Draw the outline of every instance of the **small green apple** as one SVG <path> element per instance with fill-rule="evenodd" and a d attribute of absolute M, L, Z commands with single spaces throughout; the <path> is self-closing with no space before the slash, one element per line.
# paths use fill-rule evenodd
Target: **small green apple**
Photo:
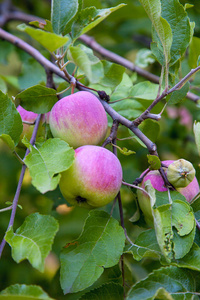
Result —
<path fill-rule="evenodd" d="M 176 188 L 186 187 L 189 183 L 193 181 L 196 172 L 192 164 L 188 161 L 184 159 L 180 159 L 173 162 L 168 166 L 167 171 L 167 178 L 172 185 Z"/>

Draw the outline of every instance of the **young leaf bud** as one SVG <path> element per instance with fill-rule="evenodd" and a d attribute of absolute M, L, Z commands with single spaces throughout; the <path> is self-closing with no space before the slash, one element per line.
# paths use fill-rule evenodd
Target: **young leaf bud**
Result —
<path fill-rule="evenodd" d="M 176 188 L 186 187 L 190 182 L 192 182 L 195 176 L 195 170 L 192 164 L 188 161 L 183 159 L 180 159 L 175 161 L 168 166 L 167 173 L 167 178 L 172 185 Z"/>

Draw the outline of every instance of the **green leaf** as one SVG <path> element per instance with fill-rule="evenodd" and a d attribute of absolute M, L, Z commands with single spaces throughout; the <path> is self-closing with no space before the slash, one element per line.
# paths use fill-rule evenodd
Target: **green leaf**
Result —
<path fill-rule="evenodd" d="M 104 70 L 104 77 L 100 80 L 100 84 L 101 84 L 104 86 L 114 88 L 119 85 L 123 78 L 123 75 L 125 71 L 125 69 L 124 67 L 117 64 L 113 63 L 103 60 L 102 62 Z"/>
<path fill-rule="evenodd" d="M 108 268 L 117 264 L 123 251 L 125 240 L 124 232 L 117 220 L 113 219 L 110 215 L 103 211 L 93 211 L 90 212 L 85 224 L 83 231 L 79 238 L 75 241 L 66 245 L 61 255 L 61 285 L 64 293 L 71 293 L 80 291 L 92 285 L 100 276 L 103 272 L 104 268 Z"/>
<path fill-rule="evenodd" d="M 157 170 L 161 168 L 161 164 L 160 160 L 156 155 L 152 155 L 148 154 L 147 157 L 148 158 L 148 162 L 150 165 L 150 170 Z"/>
<path fill-rule="evenodd" d="M 36 85 L 27 89 L 16 95 L 16 99 L 20 101 L 20 105 L 27 110 L 30 111 L 40 114 L 43 114 L 49 112 L 53 106 L 58 100 L 56 93 L 56 90 L 40 85 Z"/>
<path fill-rule="evenodd" d="M 121 3 L 123 4 L 118 5 L 118 6 L 105 9 L 97 9 L 93 6 L 82 9 L 80 13 L 78 15 L 72 27 L 72 36 L 74 40 L 78 38 L 78 37 L 92 29 L 107 17 L 113 12 L 126 5 L 126 4 Z"/>
<path fill-rule="evenodd" d="M 198 37 L 193 37 L 191 42 L 189 46 L 189 60 L 188 60 L 190 68 L 195 68 L 197 67 L 200 53 L 200 38 Z"/>
<path fill-rule="evenodd" d="M 50 21 L 46 19 L 44 23 L 42 22 L 37 21 L 33 21 L 29 22 L 30 25 L 34 25 L 36 27 L 52 33 L 53 33 L 53 29 L 52 26 L 51 21 Z"/>
<path fill-rule="evenodd" d="M 37 41 L 48 50 L 51 52 L 52 52 L 59 48 L 63 46 L 69 41 L 69 37 L 65 36 L 65 37 L 58 35 L 54 33 L 49 32 L 39 29 L 34 28 L 26 25 L 27 24 L 22 24 L 17 27 L 17 28 L 22 31 L 26 32 L 28 34 Z"/>
<path fill-rule="evenodd" d="M 5 134 L 1 134 L 3 135 L 0 135 L 0 137 L 4 142 L 5 143 L 6 143 L 9 148 L 10 148 L 13 152 L 15 148 L 15 144 L 10 135 Z"/>
<path fill-rule="evenodd" d="M 166 259 L 178 259 L 184 257 L 190 250 L 192 246 L 194 240 L 195 234 L 195 222 L 194 215 L 190 206 L 186 203 L 180 200 L 173 200 L 172 206 L 169 204 L 162 205 L 158 207 L 153 209 L 154 223 L 158 243 L 163 254 L 165 255 Z"/>
<path fill-rule="evenodd" d="M 14 103 L 13 103 L 9 97 L 0 91 L 0 139 L 1 137 L 12 150 L 13 150 L 16 145 L 18 144 L 20 136 L 22 132 L 23 128 L 22 121 L 20 115 L 15 107 Z"/>
<path fill-rule="evenodd" d="M 116 145 L 112 145 L 115 147 L 118 149 L 119 149 L 120 153 L 122 153 L 122 154 L 127 156 L 133 154 L 135 154 L 135 151 L 130 150 L 125 147 L 122 148 Z"/>
<path fill-rule="evenodd" d="M 43 291 L 41 287 L 34 285 L 17 284 L 10 286 L 2 291 L 0 293 L 0 300 L 6 299 L 9 300 L 35 300 L 53 300 L 53 298 L 50 298 L 47 294 L 47 293 Z"/>
<path fill-rule="evenodd" d="M 195 139 L 196 144 L 199 155 L 200 155 L 200 122 L 195 121 L 193 127 L 193 128 Z"/>
<path fill-rule="evenodd" d="M 200 271 L 200 250 L 199 246 L 195 243 L 194 243 L 191 249 L 187 255 L 186 255 L 182 258 L 177 260 L 173 260 L 172 263 L 173 264 L 177 266 L 182 268 L 186 268 L 198 271 Z"/>
<path fill-rule="evenodd" d="M 130 290 L 128 294 L 127 300 L 153 300 L 153 299 L 186 300 L 192 299 L 192 296 L 196 290 L 195 289 L 195 282 L 193 277 L 191 273 L 187 270 L 171 266 L 172 267 L 161 268 L 156 270 L 147 277 L 134 285 Z M 163 296 L 158 298 L 157 297 L 158 295 Z"/>
<path fill-rule="evenodd" d="M 14 260 L 18 263 L 27 258 L 32 265 L 32 266 L 42 272 L 44 271 L 44 267 L 45 259 L 49 253 L 51 249 L 55 235 L 58 230 L 58 223 L 52 216 L 42 215 L 35 213 L 30 215 L 26 218 L 24 222 L 16 231 L 16 233 L 13 232 L 13 228 L 11 226 L 6 234 L 5 239 L 10 245 L 12 249 L 12 256 Z"/>
<path fill-rule="evenodd" d="M 163 256 L 157 241 L 156 235 L 154 229 L 150 229 L 141 233 L 137 238 L 134 244 L 130 245 L 127 245 L 125 248 L 125 253 L 129 253 L 132 254 L 134 259 L 138 261 L 146 257 L 155 258 L 159 258 L 159 259 Z"/>
<path fill-rule="evenodd" d="M 68 59 L 74 62 L 76 66 L 78 66 L 83 73 L 88 78 L 91 83 L 95 83 L 99 82 L 102 77 L 104 76 L 104 72 L 102 63 L 94 54 L 93 56 L 93 51 L 89 48 L 83 45 L 80 45 L 76 46 L 70 46 L 69 48 L 68 55 Z"/>
<path fill-rule="evenodd" d="M 171 57 L 170 61 L 170 65 L 173 65 L 175 63 L 182 57 L 186 50 L 189 44 L 191 37 L 191 32 L 190 21 L 186 12 L 182 4 L 177 0 L 172 1 L 170 0 L 161 0 L 161 13 L 163 18 L 167 20 L 167 21 L 170 25 L 172 31 L 173 39 L 170 51 Z"/>
<path fill-rule="evenodd" d="M 93 299 L 100 300 L 122 300 L 124 291 L 123 292 L 123 288 L 121 285 L 111 282 L 113 283 L 108 283 L 101 286 L 83 295 L 79 300 L 95 300 Z"/>
<path fill-rule="evenodd" d="M 155 100 L 158 94 L 159 85 L 157 84 L 152 83 L 149 81 L 143 81 L 145 82 L 141 82 L 134 85 L 131 90 L 129 94 L 129 97 L 132 97 L 138 99 L 151 100 Z"/>
<path fill-rule="evenodd" d="M 186 82 L 182 88 L 178 90 L 175 91 L 166 97 L 166 99 L 168 102 L 168 104 L 176 104 L 180 102 L 184 99 L 186 95 L 189 90 L 189 82 Z"/>
<path fill-rule="evenodd" d="M 145 68 L 149 66 L 147 65 L 153 64 L 155 62 L 155 58 L 154 58 L 151 50 L 149 49 L 143 48 L 145 49 L 141 49 L 137 52 L 136 57 L 134 64 L 141 68 Z"/>
<path fill-rule="evenodd" d="M 42 145 L 39 149 L 35 146 L 33 147 L 27 140 L 23 139 L 23 143 L 29 148 L 30 152 L 26 157 L 24 161 L 28 167 L 32 178 L 32 184 L 42 193 L 52 190 L 56 188 L 58 184 L 60 179 L 60 175 L 59 173 L 64 171 L 68 169 L 72 164 L 74 160 L 74 150 L 64 141 L 57 138 L 52 138 L 54 139 L 49 139 L 44 143 Z"/>
<path fill-rule="evenodd" d="M 78 13 L 81 10 L 82 6 L 82 0 L 52 0 L 51 13 L 51 18 L 53 30 L 56 34 L 62 34 L 64 35 L 70 31 L 71 31 L 71 26 L 70 26 Z"/>
<path fill-rule="evenodd" d="M 130 77 L 125 73 L 123 73 L 122 79 L 118 86 L 116 87 L 111 96 L 111 101 L 114 101 L 128 97 L 133 86 L 133 83 Z"/>
<path fill-rule="evenodd" d="M 143 112 L 143 108 L 142 104 L 138 101 L 131 99 L 127 99 L 114 103 L 109 102 L 111 104 L 113 109 L 117 111 L 118 113 L 127 118 L 130 120 L 134 120 L 136 118 Z"/>
<path fill-rule="evenodd" d="M 157 44 L 161 43 L 162 47 L 162 50 L 164 54 L 164 63 L 166 67 L 168 65 L 167 64 L 170 60 L 170 51 L 172 43 L 172 32 L 171 28 L 169 24 L 161 15 L 161 5 L 160 0 L 154 0 L 148 1 L 144 0 L 140 0 L 145 10 L 152 22 L 152 24 L 157 34 L 158 37 L 159 38 L 155 40 L 155 36 L 154 35 L 154 40 Z"/>

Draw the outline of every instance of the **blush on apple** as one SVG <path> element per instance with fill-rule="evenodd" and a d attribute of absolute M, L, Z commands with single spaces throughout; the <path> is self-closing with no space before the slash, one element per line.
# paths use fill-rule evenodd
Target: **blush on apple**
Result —
<path fill-rule="evenodd" d="M 153 219 L 151 209 L 150 199 L 148 195 L 142 191 L 138 189 L 137 192 L 139 205 L 141 209 L 144 214 L 145 220 L 151 227 L 153 223 Z M 158 170 L 153 170 L 149 172 L 148 172 L 146 176 L 144 176 L 143 180 L 140 186 L 140 187 L 144 188 L 145 186 L 145 181 L 150 180 L 152 185 L 155 190 L 162 192 L 167 191 L 167 189 L 164 185 L 164 182 Z M 195 176 L 194 178 L 186 187 L 178 188 L 177 187 L 177 191 L 181 193 L 186 199 L 189 202 L 194 198 L 199 191 L 199 185 L 197 180 Z M 172 163 L 175 161 L 169 160 L 166 161 L 162 161 L 162 164 L 166 166 L 167 167 Z M 141 178 L 142 177 L 145 172 L 141 174 Z"/>
<path fill-rule="evenodd" d="M 67 170 L 61 173 L 61 179 L 59 185 L 62 193 L 64 197 L 70 204 L 88 208 L 102 207 L 114 200 L 120 189 L 122 182 L 122 168 L 118 158 L 110 151 L 100 146 L 86 145 L 75 149 L 75 160 L 71 167 Z"/>
<path fill-rule="evenodd" d="M 38 114 L 35 113 L 30 111 L 25 110 L 22 106 L 18 105 L 17 110 L 19 113 L 22 119 L 22 121 L 25 121 L 30 123 L 34 123 L 38 115 Z M 45 122 L 48 123 L 49 115 L 49 113 L 43 115 L 41 121 L 39 125 L 36 141 L 38 141 L 45 138 L 45 126 L 43 125 Z M 31 125 L 24 123 L 23 124 L 23 131 L 20 137 L 20 141 L 18 145 L 19 147 L 23 147 L 24 149 L 24 145 L 21 143 L 21 139 L 24 137 L 22 136 L 26 136 L 27 139 L 30 140 L 33 132 L 34 126 L 35 125 Z"/>
<path fill-rule="evenodd" d="M 97 145 L 104 139 L 107 132 L 107 125 L 108 127 L 107 117 L 106 113 L 102 105 L 95 95 L 94 95 L 89 92 L 81 91 L 74 94 L 65 97 L 58 101 L 53 107 L 50 114 L 49 122 L 51 131 L 53 136 L 60 138 L 66 141 L 71 147 L 76 148 L 85 145 Z"/>

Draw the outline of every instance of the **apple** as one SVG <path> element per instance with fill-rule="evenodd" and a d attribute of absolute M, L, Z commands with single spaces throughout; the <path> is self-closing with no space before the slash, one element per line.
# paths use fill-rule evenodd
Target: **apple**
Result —
<path fill-rule="evenodd" d="M 85 145 L 97 145 L 104 139 L 107 132 L 108 122 L 106 113 L 102 105 L 96 96 L 89 92 L 81 91 L 76 93 L 72 94 L 61 99 L 54 105 L 51 111 L 49 121 L 51 131 L 53 136 L 65 140 L 71 147 L 76 148 Z"/>
<path fill-rule="evenodd" d="M 183 159 L 180 159 L 173 162 L 168 166 L 167 171 L 167 178 L 170 183 L 176 188 L 186 187 L 189 183 L 193 181 L 196 172 L 192 164 L 188 161 Z"/>
<path fill-rule="evenodd" d="M 138 199 L 139 205 L 144 215 L 146 223 L 151 226 L 153 225 L 153 219 L 152 215 L 151 208 L 150 200 L 148 195 L 142 191 L 138 189 L 137 192 Z M 152 170 L 145 175 L 140 186 L 140 187 L 144 188 L 145 186 L 145 182 L 149 179 L 154 189 L 161 192 L 167 191 L 167 189 L 164 185 L 164 182 L 158 170 Z M 186 187 L 176 188 L 178 192 L 180 192 L 186 199 L 189 202 L 194 198 L 199 191 L 199 185 L 197 180 L 195 176 L 194 178 Z M 168 160 L 166 161 L 162 161 L 162 164 L 167 167 L 166 168 L 165 172 L 167 173 L 167 169 L 169 165 L 175 162 L 172 160 Z M 142 177 L 145 172 L 143 172 L 140 177 Z"/>
<path fill-rule="evenodd" d="M 59 185 L 61 191 L 64 197 L 70 204 L 88 208 L 102 207 L 114 200 L 120 189 L 122 182 L 122 167 L 117 157 L 110 151 L 100 146 L 89 145 L 85 145 L 75 150 L 75 159 L 71 167 L 67 170 L 61 173 L 61 177 Z"/>
<path fill-rule="evenodd" d="M 18 105 L 17 110 L 19 113 L 22 119 L 22 121 L 31 122 L 29 123 L 34 123 L 38 115 L 38 114 L 35 113 L 30 111 L 25 110 L 22 106 Z M 48 123 L 49 115 L 49 113 L 43 115 L 40 123 L 39 126 L 36 140 L 39 141 L 39 140 L 43 140 L 45 137 L 45 128 L 44 124 L 45 122 Z M 23 138 L 24 134 L 29 141 L 30 141 L 33 132 L 34 126 L 35 125 L 31 125 L 24 123 L 23 124 L 23 131 L 20 137 L 20 141 L 18 145 L 20 147 L 26 147 L 21 143 L 21 139 Z"/>

